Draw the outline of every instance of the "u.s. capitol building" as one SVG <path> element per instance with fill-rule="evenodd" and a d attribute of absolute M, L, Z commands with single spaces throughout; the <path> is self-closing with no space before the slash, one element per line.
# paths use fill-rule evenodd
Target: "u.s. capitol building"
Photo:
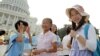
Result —
<path fill-rule="evenodd" d="M 0 0 L 0 29 L 3 29 L 9 32 L 11 31 L 15 31 L 14 25 L 17 20 L 24 20 L 28 22 L 31 28 L 31 33 L 35 33 L 34 32 L 37 34 L 41 31 L 41 27 L 37 25 L 36 26 L 37 18 L 31 17 L 30 16 L 29 7 L 27 1 L 28 0 Z"/>

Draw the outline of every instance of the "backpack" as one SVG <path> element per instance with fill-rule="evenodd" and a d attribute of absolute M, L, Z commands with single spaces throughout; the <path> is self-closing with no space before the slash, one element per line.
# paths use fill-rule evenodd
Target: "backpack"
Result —
<path fill-rule="evenodd" d="M 93 56 L 100 56 L 100 40 L 98 38 L 97 40 L 97 45 L 96 49 L 93 53 Z M 88 38 L 88 31 L 90 24 L 87 24 L 84 29 L 84 33 L 87 40 Z"/>

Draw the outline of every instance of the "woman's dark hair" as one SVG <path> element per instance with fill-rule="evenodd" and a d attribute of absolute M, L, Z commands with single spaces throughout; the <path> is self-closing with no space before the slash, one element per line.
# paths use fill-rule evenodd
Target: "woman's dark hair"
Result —
<path fill-rule="evenodd" d="M 66 34 L 68 35 L 69 34 L 71 30 L 71 26 L 68 26 L 66 30 Z"/>
<path fill-rule="evenodd" d="M 18 25 L 20 25 L 20 23 L 24 23 L 22 24 L 27 27 L 28 25 L 28 23 L 24 21 L 20 20 L 18 20 L 15 24 L 15 29 L 18 30 Z"/>
<path fill-rule="evenodd" d="M 72 29 L 76 31 L 82 27 L 85 23 L 91 23 L 89 21 L 87 22 L 85 21 L 86 17 L 87 16 L 82 16 L 82 18 L 78 24 L 78 26 L 76 26 L 76 23 L 72 22 Z M 71 38 L 71 42 L 69 43 L 72 43 L 73 38 Z"/>
<path fill-rule="evenodd" d="M 76 31 L 77 30 L 81 28 L 83 24 L 84 25 L 86 23 L 85 18 L 86 20 L 86 16 L 82 16 L 82 18 L 78 24 L 78 26 L 76 26 L 76 23 L 72 22 L 72 29 Z M 88 23 L 89 23 L 89 22 L 88 21 Z"/>

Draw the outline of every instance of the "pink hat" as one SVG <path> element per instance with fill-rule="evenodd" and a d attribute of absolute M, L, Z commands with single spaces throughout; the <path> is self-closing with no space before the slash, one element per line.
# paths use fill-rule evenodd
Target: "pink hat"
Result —
<path fill-rule="evenodd" d="M 66 9 L 67 16 L 70 17 L 69 12 L 72 8 L 78 11 L 82 16 L 87 16 L 85 17 L 89 18 L 89 14 L 84 11 L 83 7 L 79 5 L 76 5 L 70 8 Z"/>

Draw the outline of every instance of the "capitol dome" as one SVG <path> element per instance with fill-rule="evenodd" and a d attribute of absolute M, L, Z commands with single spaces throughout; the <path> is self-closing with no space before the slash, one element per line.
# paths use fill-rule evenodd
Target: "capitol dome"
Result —
<path fill-rule="evenodd" d="M 29 24 L 31 28 L 31 32 L 38 32 L 36 31 L 37 27 L 39 29 L 42 29 L 36 25 L 37 20 L 38 19 L 34 17 L 30 17 L 29 7 L 27 1 L 28 0 L 0 0 L 0 29 L 3 29 L 9 32 L 14 31 L 15 31 L 15 29 L 14 25 L 16 21 L 21 20 L 26 20 Z"/>
<path fill-rule="evenodd" d="M 0 0 L 0 28 L 7 29 L 12 29 L 12 26 L 14 26 L 14 24 L 17 20 L 21 19 L 19 20 L 29 19 L 30 18 L 29 7 L 27 1 L 28 0 Z"/>
<path fill-rule="evenodd" d="M 0 3 L 0 8 L 6 9 L 14 11 L 21 13 L 23 13 L 27 15 L 29 15 L 29 10 L 28 12 L 29 7 L 27 3 L 27 0 L 2 0 Z"/>

